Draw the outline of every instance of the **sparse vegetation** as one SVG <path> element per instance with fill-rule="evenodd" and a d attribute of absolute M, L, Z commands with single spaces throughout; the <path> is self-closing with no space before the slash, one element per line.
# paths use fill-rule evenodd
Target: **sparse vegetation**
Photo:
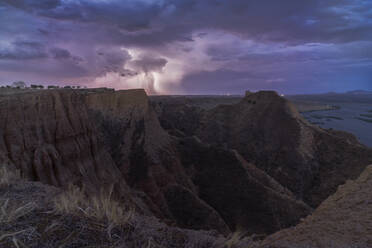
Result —
<path fill-rule="evenodd" d="M 239 231 L 235 231 L 237 232 L 232 233 L 225 243 L 225 247 L 228 248 L 235 248 L 239 243 L 242 236 L 241 232 Z"/>
<path fill-rule="evenodd" d="M 1 209 L 0 216 L 0 224 L 3 223 L 9 223 L 15 221 L 24 216 L 25 216 L 31 212 L 36 208 L 36 204 L 33 202 L 29 202 L 25 204 L 17 205 L 10 204 L 9 199 L 4 199 L 0 200 L 0 211 Z"/>
<path fill-rule="evenodd" d="M 18 82 L 13 82 L 12 85 L 14 88 L 26 88 L 26 83 L 22 81 L 16 81 Z"/>
<path fill-rule="evenodd" d="M 223 247 L 226 248 L 241 248 L 239 247 L 249 248 L 258 247 L 258 242 L 255 241 L 255 238 L 262 239 L 264 236 L 257 235 L 247 236 L 246 233 L 238 229 L 238 230 L 231 234 L 230 235 L 226 240 Z"/>
<path fill-rule="evenodd" d="M 88 198 L 83 189 L 80 189 L 74 186 L 70 185 L 67 191 L 64 192 L 58 196 L 54 200 L 54 208 L 57 213 L 62 214 L 82 214 L 87 217 L 91 218 L 108 223 L 110 226 L 117 225 L 123 225 L 128 223 L 132 217 L 134 211 L 123 204 L 116 201 L 112 199 L 112 187 L 108 192 L 104 190 L 101 190 L 100 194 L 95 195 Z"/>
<path fill-rule="evenodd" d="M 5 185 L 7 186 L 13 182 L 20 179 L 20 175 L 19 170 L 13 169 L 11 169 L 9 165 L 3 164 L 1 165 L 0 166 L 0 186 Z"/>
<path fill-rule="evenodd" d="M 43 85 L 39 85 L 31 84 L 30 87 L 32 89 L 42 89 L 45 87 Z"/>
<path fill-rule="evenodd" d="M 82 247 L 117 248 L 121 247 L 136 248 L 148 247 L 149 248 L 176 247 L 199 248 L 222 248 L 226 238 L 218 235 L 213 231 L 196 231 L 170 227 L 160 222 L 155 218 L 141 215 L 130 211 L 130 221 L 122 217 L 127 216 L 128 209 L 124 208 L 111 198 L 111 194 L 97 196 L 96 200 L 90 200 L 83 190 L 71 186 L 63 193 L 58 189 L 39 183 L 22 181 L 11 185 L 0 192 L 0 238 L 0 248 L 15 248 L 69 248 Z M 106 218 L 115 221 L 123 221 L 127 224 L 116 225 L 108 224 Z M 56 206 L 55 203 L 63 203 L 63 206 Z M 118 209 L 125 210 L 124 215 Z M 110 213 L 120 213 L 116 216 Z M 107 204 L 113 204 L 110 208 Z"/>

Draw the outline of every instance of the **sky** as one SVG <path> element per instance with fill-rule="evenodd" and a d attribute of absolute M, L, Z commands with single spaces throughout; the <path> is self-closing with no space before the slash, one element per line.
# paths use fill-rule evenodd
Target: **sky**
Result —
<path fill-rule="evenodd" d="M 339 92 L 359 89 L 372 91 L 372 0 L 171 0 L 0 0 L 0 85 L 20 80 L 30 83 L 69 85 L 78 85 L 90 87 L 112 87 L 118 89 L 145 88 L 148 94 L 243 94 L 245 90 L 275 90 L 284 94 Z"/>

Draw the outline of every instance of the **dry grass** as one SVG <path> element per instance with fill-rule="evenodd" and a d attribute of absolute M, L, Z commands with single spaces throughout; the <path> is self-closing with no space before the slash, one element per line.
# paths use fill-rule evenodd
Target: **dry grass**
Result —
<path fill-rule="evenodd" d="M 98 194 L 94 196 L 87 197 L 84 191 L 78 188 L 73 186 L 69 186 L 68 190 L 58 196 L 54 200 L 54 209 L 57 213 L 62 214 L 70 214 L 79 215 L 83 214 L 85 216 L 105 223 L 112 227 L 113 226 L 122 225 L 126 224 L 130 221 L 133 216 L 134 212 L 133 210 L 128 208 L 123 204 L 116 201 L 112 199 L 112 188 L 107 191 L 103 190 Z"/>
<path fill-rule="evenodd" d="M 263 235 L 248 235 L 247 232 L 243 231 L 243 229 L 239 228 L 235 232 L 230 234 L 230 235 L 225 241 L 223 247 L 226 248 L 238 248 L 242 247 L 247 248 L 256 248 L 260 247 L 258 242 L 253 240 L 256 238 L 259 238 Z"/>
<path fill-rule="evenodd" d="M 228 239 L 226 240 L 225 245 L 226 248 L 233 248 L 237 247 L 242 236 L 242 233 L 239 231 L 235 231 L 237 232 L 232 233 Z"/>
<path fill-rule="evenodd" d="M 20 175 L 19 170 L 12 169 L 11 170 L 9 165 L 5 165 L 4 164 L 0 165 L 0 186 L 4 186 L 3 185 L 7 186 L 11 184 L 13 182 L 20 179 Z"/>
<path fill-rule="evenodd" d="M 4 200 L 0 201 L 0 208 L 1 212 L 0 213 L 0 223 L 10 223 L 30 213 L 36 208 L 36 204 L 33 202 L 29 202 L 29 203 L 18 206 L 16 206 L 9 204 L 9 199 Z"/>
<path fill-rule="evenodd" d="M 0 202 L 0 225 L 9 224 L 16 222 L 19 219 L 26 216 L 36 209 L 36 205 L 34 202 L 30 202 L 25 204 L 15 205 L 10 203 L 9 199 L 1 199 Z M 18 248 L 22 247 L 26 247 L 16 236 L 24 233 L 28 231 L 29 231 L 29 229 L 26 229 L 22 230 L 8 233 L 4 233 L 0 232 L 0 242 L 1 242 L 9 238 L 14 246 L 14 247 Z"/>

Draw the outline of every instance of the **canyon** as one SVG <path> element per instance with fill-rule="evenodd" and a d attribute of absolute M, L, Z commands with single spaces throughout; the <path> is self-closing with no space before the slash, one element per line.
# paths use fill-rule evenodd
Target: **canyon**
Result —
<path fill-rule="evenodd" d="M 109 89 L 55 89 L 22 92 L 0 95 L 0 162 L 20 171 L 22 178 L 65 190 L 71 185 L 86 189 L 88 194 L 93 195 L 104 189 L 112 189 L 114 198 L 118 201 L 133 208 L 139 215 L 157 219 L 168 226 L 205 231 L 215 230 L 221 235 L 227 236 L 239 230 L 247 235 L 269 235 L 266 241 L 293 227 L 305 219 L 299 226 L 314 225 L 308 221 L 312 213 L 324 220 L 328 218 L 323 209 L 340 191 L 339 186 L 351 180 L 362 180 L 357 179 L 372 161 L 372 150 L 360 144 L 354 136 L 345 132 L 323 129 L 306 121 L 291 102 L 272 91 L 249 93 L 239 101 L 207 108 L 192 105 L 181 99 L 170 97 L 149 98 L 143 89 L 117 91 Z"/>

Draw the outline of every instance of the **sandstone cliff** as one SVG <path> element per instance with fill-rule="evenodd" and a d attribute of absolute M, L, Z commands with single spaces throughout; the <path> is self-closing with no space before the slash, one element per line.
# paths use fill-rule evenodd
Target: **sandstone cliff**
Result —
<path fill-rule="evenodd" d="M 216 211 L 198 197 L 194 185 L 186 174 L 179 160 L 175 146 L 175 140 L 164 131 L 160 125 L 156 115 L 149 103 L 148 98 L 144 90 L 128 90 L 109 93 L 87 94 L 86 103 L 92 117 L 97 124 L 105 144 L 125 179 L 132 189 L 145 193 L 136 195 L 142 198 L 157 217 L 173 221 L 182 226 L 206 229 L 213 228 L 227 234 L 229 230 L 224 221 Z M 188 221 L 180 219 L 178 211 L 173 208 L 175 197 L 169 197 L 175 193 L 183 195 L 175 200 L 182 204 L 189 207 Z"/>
<path fill-rule="evenodd" d="M 294 195 L 252 164 L 248 164 L 236 151 L 210 146 L 194 139 L 188 140 L 171 136 L 162 128 L 145 92 L 141 90 L 115 91 L 105 90 L 48 90 L 7 96 L 2 98 L 0 113 L 2 122 L 0 152 L 2 160 L 20 169 L 26 178 L 57 186 L 65 186 L 71 183 L 85 187 L 93 192 L 114 184 L 117 195 L 127 202 L 131 200 L 143 211 L 151 213 L 166 222 L 197 229 L 215 229 L 224 234 L 241 226 L 250 232 L 270 233 L 297 223 L 300 218 L 306 216 L 311 210 L 302 201 L 296 201 Z"/>
<path fill-rule="evenodd" d="M 26 178 L 57 186 L 65 186 L 71 183 L 79 185 L 86 185 L 88 190 L 94 190 L 106 185 L 106 186 L 114 184 L 122 195 L 127 195 L 129 189 L 125 182 L 121 180 L 120 174 L 109 154 L 101 144 L 97 136 L 96 128 L 90 119 L 84 101 L 84 96 L 76 92 L 67 90 L 50 90 L 5 96 L 0 98 L 0 162 L 11 164 L 18 168 Z"/>
<path fill-rule="evenodd" d="M 143 199 L 159 217 L 174 220 L 181 226 L 197 228 L 216 228 L 226 234 L 229 229 L 225 223 L 233 230 L 239 226 L 249 229 L 253 232 L 272 232 L 286 226 L 296 224 L 300 218 L 307 215 L 310 210 L 305 204 L 295 201 L 293 196 L 288 191 L 282 196 L 281 186 L 275 182 L 275 186 L 270 188 L 269 182 L 276 181 L 267 176 L 268 180 L 257 183 L 260 179 L 254 169 L 246 170 L 244 158 L 239 159 L 232 152 L 205 147 L 200 150 L 202 144 L 179 140 L 171 136 L 161 127 L 157 117 L 149 103 L 147 96 L 143 90 L 131 90 L 100 94 L 89 94 L 86 101 L 94 120 L 98 123 L 106 144 L 115 161 L 131 188 L 145 192 Z M 251 208 L 249 215 L 256 217 L 255 222 L 248 218 L 241 218 L 243 210 Z M 229 174 L 228 167 L 229 163 L 243 174 Z M 206 194 L 213 175 L 220 175 L 211 187 L 212 191 Z M 240 187 L 249 189 L 233 195 L 229 193 L 236 191 Z M 236 202 L 242 198 L 248 199 L 244 204 Z M 187 157 L 192 157 L 192 172 Z M 269 205 L 274 202 L 278 207 L 274 209 Z M 235 183 L 236 178 L 242 179 L 242 183 Z M 265 216 L 265 221 L 259 221 L 260 216 Z M 214 199 L 223 201 L 215 204 Z M 220 163 L 221 159 L 225 160 L 225 164 Z M 257 201 L 252 200 L 258 195 Z M 219 170 L 219 174 L 212 174 Z M 210 153 L 206 158 L 205 153 Z M 186 147 L 179 144 L 187 144 Z M 220 208 L 221 204 L 225 207 Z"/>

